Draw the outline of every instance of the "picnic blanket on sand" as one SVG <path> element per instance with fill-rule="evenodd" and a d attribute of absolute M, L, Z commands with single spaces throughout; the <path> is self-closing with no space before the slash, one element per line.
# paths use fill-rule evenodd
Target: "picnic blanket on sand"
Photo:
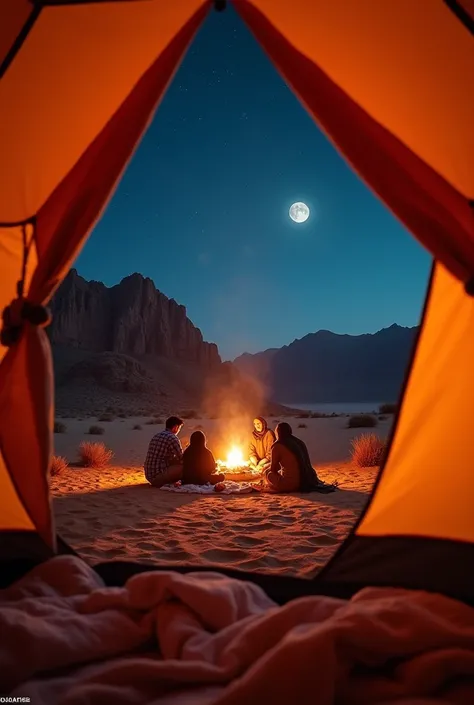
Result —
<path fill-rule="evenodd" d="M 106 588 L 93 570 L 76 557 L 62 556 L 43 564 L 13 586 L 0 593 L 0 693 L 29 699 L 35 705 L 144 705 L 260 705 L 267 702 L 276 705 L 329 705 L 335 703 L 347 705 L 421 705 L 474 704 L 474 609 L 436 594 L 389 589 L 364 589 L 350 601 L 318 596 L 299 599 L 279 608 L 256 586 L 214 573 L 147 572 L 132 577 L 123 588 Z"/>
<path fill-rule="evenodd" d="M 203 485 L 187 484 L 183 485 L 179 482 L 165 485 L 159 489 L 171 492 L 207 494 L 217 494 L 214 486 L 209 483 Z M 253 486 L 247 482 L 238 482 L 227 480 L 220 484 L 224 484 L 224 489 L 220 490 L 220 494 L 235 494 L 248 493 L 253 491 Z"/>

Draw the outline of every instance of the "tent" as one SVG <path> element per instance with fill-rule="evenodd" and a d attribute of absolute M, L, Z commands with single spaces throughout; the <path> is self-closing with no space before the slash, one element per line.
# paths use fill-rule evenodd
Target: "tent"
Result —
<path fill-rule="evenodd" d="M 299 594 L 318 592 L 349 594 L 363 585 L 392 585 L 433 590 L 474 602 L 474 584 L 467 574 L 474 558 L 474 480 L 472 450 L 474 380 L 474 101 L 471 90 L 474 73 L 474 0 L 233 0 L 234 7 L 302 103 L 358 174 L 435 258 L 423 318 L 385 460 L 367 508 L 347 541 L 315 581 L 256 578 L 283 601 Z M 3 563 L 20 571 L 68 547 L 56 538 L 48 485 L 54 409 L 51 352 L 44 328 L 48 321 L 47 305 L 107 203 L 182 58 L 208 12 L 225 10 L 224 0 L 2 0 L 0 28 L 0 309 L 3 313 L 0 355 L 0 555 Z M 122 580 L 112 562 L 102 567 L 113 583 Z"/>

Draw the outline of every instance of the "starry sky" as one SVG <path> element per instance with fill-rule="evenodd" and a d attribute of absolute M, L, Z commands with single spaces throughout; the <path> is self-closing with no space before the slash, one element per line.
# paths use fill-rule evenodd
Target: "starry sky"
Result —
<path fill-rule="evenodd" d="M 418 324 L 429 272 L 430 257 L 349 168 L 293 95 L 231 6 L 224 13 L 211 12 L 186 56 L 105 213 L 96 226 L 75 265 L 82 276 L 113 285 L 134 271 L 151 278 L 162 293 L 186 306 L 189 318 L 202 330 L 205 339 L 217 343 L 223 359 L 282 345 L 321 329 L 350 334 L 372 333 L 393 323 L 409 326 Z M 305 224 L 292 223 L 287 211 L 294 201 L 307 202 L 312 214 Z"/>

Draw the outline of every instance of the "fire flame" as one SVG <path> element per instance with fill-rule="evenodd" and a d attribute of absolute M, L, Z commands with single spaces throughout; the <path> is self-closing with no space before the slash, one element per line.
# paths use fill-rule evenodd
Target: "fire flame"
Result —
<path fill-rule="evenodd" d="M 244 465 L 245 461 L 241 449 L 235 446 L 230 449 L 230 450 L 227 456 L 227 466 L 231 468 L 240 467 Z"/>
<path fill-rule="evenodd" d="M 234 445 L 230 449 L 228 453 L 225 461 L 218 460 L 217 463 L 219 467 L 230 469 L 234 469 L 246 467 L 249 463 L 245 459 L 242 451 L 239 447 Z"/>

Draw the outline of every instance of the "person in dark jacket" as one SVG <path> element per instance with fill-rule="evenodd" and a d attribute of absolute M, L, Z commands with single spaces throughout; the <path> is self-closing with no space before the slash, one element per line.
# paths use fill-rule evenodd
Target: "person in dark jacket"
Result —
<path fill-rule="evenodd" d="M 288 492 L 314 492 L 328 493 L 335 490 L 337 486 L 327 484 L 320 480 L 312 465 L 306 445 L 303 441 L 293 435 L 291 426 L 285 422 L 280 422 L 276 428 L 276 441 L 271 450 L 271 465 L 265 474 L 264 491 L 281 493 Z"/>
<path fill-rule="evenodd" d="M 190 437 L 190 444 L 183 453 L 183 463 L 182 484 L 195 484 L 199 485 L 209 483 L 214 485 L 225 480 L 225 475 L 221 473 L 216 473 L 216 462 L 212 453 L 206 446 L 206 438 L 203 432 L 199 431 L 194 431 Z"/>
<path fill-rule="evenodd" d="M 251 469 L 263 471 L 270 467 L 271 453 L 271 449 L 275 441 L 275 434 L 269 429 L 266 420 L 260 416 L 254 419 L 253 424 L 254 426 L 251 441 L 249 447 L 249 465 Z"/>

